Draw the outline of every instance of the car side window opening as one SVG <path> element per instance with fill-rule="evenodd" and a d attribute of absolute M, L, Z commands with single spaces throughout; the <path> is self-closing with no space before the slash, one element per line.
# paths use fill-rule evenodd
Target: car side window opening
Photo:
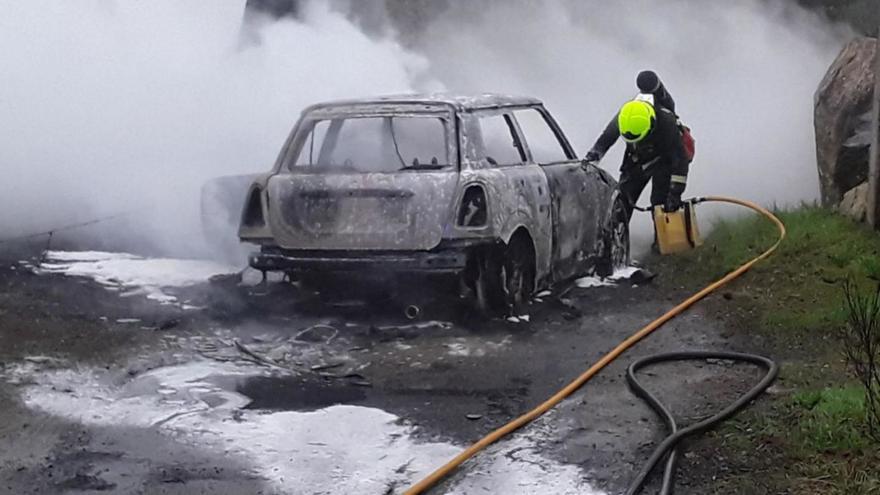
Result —
<path fill-rule="evenodd" d="M 525 161 L 525 157 L 513 130 L 512 123 L 507 115 L 502 114 L 479 116 L 480 133 L 482 138 L 482 155 L 479 159 L 484 159 L 492 165 L 511 165 L 520 164 Z"/>
<path fill-rule="evenodd" d="M 433 116 L 371 116 L 316 121 L 301 142 L 295 167 L 314 167 L 316 171 L 329 172 L 393 172 L 403 170 L 438 170 L 449 166 L 447 143 L 447 132 L 444 120 Z"/>
<path fill-rule="evenodd" d="M 535 163 L 545 164 L 565 161 L 569 160 L 565 149 L 544 115 L 537 109 L 532 108 L 514 111 L 514 115 L 519 125 Z"/>
<path fill-rule="evenodd" d="M 309 166 L 313 164 L 317 164 L 330 124 L 330 120 L 323 120 L 314 122 L 300 150 L 295 166 Z"/>

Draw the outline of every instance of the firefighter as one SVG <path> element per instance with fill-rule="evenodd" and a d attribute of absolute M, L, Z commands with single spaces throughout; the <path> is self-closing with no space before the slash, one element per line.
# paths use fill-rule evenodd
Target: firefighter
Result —
<path fill-rule="evenodd" d="M 689 164 L 676 115 L 668 108 L 654 105 L 654 96 L 643 94 L 623 105 L 585 157 L 585 161 L 597 164 L 620 136 L 627 143 L 620 172 L 619 187 L 630 219 L 635 205 L 648 182 L 652 182 L 651 205 L 662 205 L 667 212 L 678 210 L 682 204 L 681 198 L 686 186 Z"/>

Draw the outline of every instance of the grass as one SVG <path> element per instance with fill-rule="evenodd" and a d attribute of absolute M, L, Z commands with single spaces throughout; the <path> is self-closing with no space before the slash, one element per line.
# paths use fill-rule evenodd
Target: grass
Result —
<path fill-rule="evenodd" d="M 880 463 L 880 446 L 871 443 L 863 430 L 864 401 L 862 390 L 857 386 L 852 385 L 818 390 L 804 390 L 766 404 L 757 410 L 748 410 L 713 434 L 713 441 L 721 443 L 730 460 L 751 475 L 741 475 L 726 482 L 725 489 L 716 493 L 757 493 L 747 488 L 755 486 L 756 482 L 769 483 L 765 492 L 778 493 L 847 495 L 856 494 L 880 494 L 880 474 L 876 468 Z M 756 459 L 755 452 L 762 452 L 761 456 Z"/>
<path fill-rule="evenodd" d="M 865 284 L 880 281 L 880 236 L 866 228 L 828 210 L 814 206 L 805 206 L 795 209 L 775 212 L 786 225 L 789 235 L 771 258 L 755 266 L 751 272 L 728 289 L 729 296 L 745 298 L 751 310 L 760 316 L 755 322 L 770 333 L 781 333 L 783 337 L 833 329 L 844 323 L 846 316 L 841 303 L 840 285 L 848 276 Z M 679 256 L 664 258 L 660 263 L 677 274 L 675 283 L 685 280 L 695 284 L 704 283 L 719 278 L 772 245 L 778 235 L 775 227 L 763 217 L 751 216 L 717 222 L 702 248 Z"/>
<path fill-rule="evenodd" d="M 777 386 L 785 392 L 774 394 L 721 427 L 708 441 L 718 443 L 737 468 L 713 493 L 755 493 L 758 485 L 761 493 L 832 494 L 880 494 L 880 446 L 870 441 L 864 430 L 864 392 L 846 373 L 837 333 L 848 317 L 843 305 L 842 282 L 849 278 L 865 289 L 880 282 L 880 234 L 828 210 L 810 204 L 798 208 L 773 212 L 785 223 L 789 234 L 777 253 L 723 290 L 720 297 L 713 297 L 706 308 L 714 308 L 733 329 L 736 340 L 782 360 L 782 370 Z M 778 238 L 775 226 L 761 217 L 750 215 L 717 223 L 701 248 L 679 256 L 656 258 L 653 263 L 663 275 L 657 282 L 673 288 L 693 289 L 710 283 L 762 252 Z"/>
<path fill-rule="evenodd" d="M 835 388 L 827 388 L 820 390 L 810 390 L 794 393 L 791 406 L 796 415 L 796 427 L 793 432 L 793 440 L 798 447 L 807 451 L 826 452 L 835 452 L 860 451 L 871 448 L 872 444 L 866 435 L 864 429 L 865 402 L 863 389 L 859 385 Z"/>

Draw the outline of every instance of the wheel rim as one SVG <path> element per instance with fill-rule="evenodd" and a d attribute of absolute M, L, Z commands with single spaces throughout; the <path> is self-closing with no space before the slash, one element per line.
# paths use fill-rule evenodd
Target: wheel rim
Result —
<path fill-rule="evenodd" d="M 504 283 L 505 295 L 509 306 L 515 307 L 521 304 L 522 300 L 522 290 L 524 275 L 522 269 L 522 267 L 517 264 L 513 264 L 508 267 L 504 267 L 502 275 Z"/>

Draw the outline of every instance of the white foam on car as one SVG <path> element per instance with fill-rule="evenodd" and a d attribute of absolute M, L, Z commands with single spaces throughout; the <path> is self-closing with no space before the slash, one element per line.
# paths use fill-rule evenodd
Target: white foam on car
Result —
<path fill-rule="evenodd" d="M 126 253 L 118 253 L 93 251 L 70 252 L 66 251 L 48 251 L 39 267 L 33 269 L 38 273 L 54 273 L 89 278 L 114 291 L 119 291 L 122 296 L 144 295 L 149 299 L 166 304 L 177 303 L 177 297 L 167 293 L 167 288 L 184 287 L 206 282 L 211 276 L 234 273 L 238 271 L 233 267 L 206 260 L 158 258 L 146 258 Z"/>
<path fill-rule="evenodd" d="M 117 377 L 104 370 L 61 370 L 37 369 L 33 362 L 6 368 L 5 373 L 8 382 L 19 383 L 25 406 L 86 425 L 154 428 L 178 442 L 236 457 L 249 474 L 265 479 L 283 493 L 336 493 L 385 494 L 391 486 L 397 493 L 462 451 L 462 446 L 441 442 L 426 442 L 415 439 L 415 429 L 393 414 L 374 408 L 339 404 L 312 412 L 247 410 L 242 408 L 250 399 L 217 384 L 234 378 L 265 374 L 265 369 L 250 365 L 205 361 L 155 369 L 120 384 Z M 449 494 L 485 493 L 529 494 L 540 493 L 601 495 L 584 481 L 584 473 L 575 466 L 561 464 L 542 456 L 528 428 L 511 441 L 502 442 L 477 458 L 465 472 L 449 483 Z"/>
<path fill-rule="evenodd" d="M 575 283 L 579 288 L 587 288 L 613 286 L 618 282 L 622 280 L 627 280 L 633 276 L 640 268 L 636 266 L 629 266 L 616 269 L 611 276 L 607 277 L 592 276 L 582 277 L 576 280 Z"/>

